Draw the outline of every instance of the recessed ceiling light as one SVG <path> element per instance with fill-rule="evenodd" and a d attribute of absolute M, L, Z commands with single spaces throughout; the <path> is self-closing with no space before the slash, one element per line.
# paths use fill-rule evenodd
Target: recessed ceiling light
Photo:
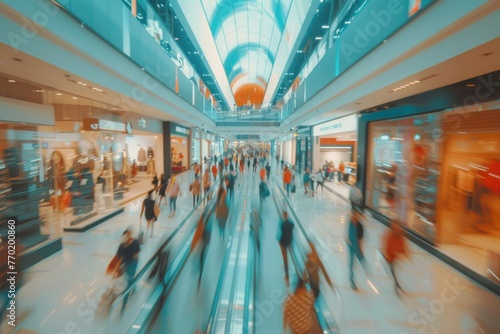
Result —
<path fill-rule="evenodd" d="M 323 29 L 327 29 L 330 27 L 327 25 L 323 25 L 322 27 Z"/>
<path fill-rule="evenodd" d="M 77 97 L 73 97 L 72 99 L 77 100 L 78 98 Z"/>
<path fill-rule="evenodd" d="M 56 95 L 60 96 L 64 94 L 61 93 L 56 93 Z"/>
<path fill-rule="evenodd" d="M 321 37 L 315 37 L 316 40 L 321 40 L 323 38 Z"/>
<path fill-rule="evenodd" d="M 472 84 L 468 84 L 465 86 L 470 87 L 474 87 L 477 85 L 470 83 Z"/>
<path fill-rule="evenodd" d="M 17 81 L 10 79 L 7 81 L 10 83 L 14 83 Z"/>

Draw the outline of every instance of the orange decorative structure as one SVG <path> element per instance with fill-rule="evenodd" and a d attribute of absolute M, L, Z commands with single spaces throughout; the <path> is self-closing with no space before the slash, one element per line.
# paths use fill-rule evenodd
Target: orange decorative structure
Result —
<path fill-rule="evenodd" d="M 254 83 L 250 83 L 242 85 L 238 88 L 234 94 L 235 101 L 237 106 L 239 107 L 248 105 L 249 103 L 252 105 L 260 105 L 262 104 L 265 92 L 264 87 Z"/>

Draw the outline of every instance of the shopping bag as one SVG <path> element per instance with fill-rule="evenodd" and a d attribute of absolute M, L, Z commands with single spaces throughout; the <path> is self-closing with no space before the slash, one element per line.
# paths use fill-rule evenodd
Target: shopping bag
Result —
<path fill-rule="evenodd" d="M 263 186 L 264 190 L 263 188 L 264 192 L 264 197 L 266 197 L 270 196 L 270 191 L 267 185 L 264 182 Z"/>
<path fill-rule="evenodd" d="M 141 246 L 144 242 L 144 231 L 143 233 L 142 229 L 140 229 L 137 240 L 138 240 L 138 242 Z"/>
<path fill-rule="evenodd" d="M 202 220 L 201 219 L 198 223 L 197 227 L 194 234 L 191 245 L 191 251 L 193 251 L 201 240 L 204 230 L 204 224 Z"/>
<path fill-rule="evenodd" d="M 108 315 L 110 310 L 113 303 L 116 299 L 127 287 L 127 280 L 124 276 L 120 277 L 115 276 L 112 280 L 109 285 L 104 291 L 99 298 L 98 304 L 95 312 L 99 315 L 104 316 Z"/>
<path fill-rule="evenodd" d="M 106 273 L 107 275 L 112 274 L 115 276 L 113 277 L 120 277 L 123 275 L 122 264 L 122 260 L 117 256 L 119 255 L 115 255 L 112 259 L 108 265 L 106 269 Z"/>

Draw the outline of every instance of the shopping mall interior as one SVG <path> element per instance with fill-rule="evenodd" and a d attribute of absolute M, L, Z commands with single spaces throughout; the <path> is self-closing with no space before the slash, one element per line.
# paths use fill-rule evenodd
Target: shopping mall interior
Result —
<path fill-rule="evenodd" d="M 258 333 L 355 333 L 500 333 L 500 0 L 44 0 L 30 1 L 0 0 L 0 333 Z"/>

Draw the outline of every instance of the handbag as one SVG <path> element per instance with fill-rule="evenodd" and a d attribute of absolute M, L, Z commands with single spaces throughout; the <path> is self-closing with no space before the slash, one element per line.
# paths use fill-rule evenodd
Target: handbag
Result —
<path fill-rule="evenodd" d="M 291 187 L 291 192 L 294 193 L 296 192 L 296 186 L 294 183 Z"/>
<path fill-rule="evenodd" d="M 154 205 L 154 214 L 156 218 L 156 220 L 157 220 L 161 212 L 158 204 L 156 202 Z"/>

